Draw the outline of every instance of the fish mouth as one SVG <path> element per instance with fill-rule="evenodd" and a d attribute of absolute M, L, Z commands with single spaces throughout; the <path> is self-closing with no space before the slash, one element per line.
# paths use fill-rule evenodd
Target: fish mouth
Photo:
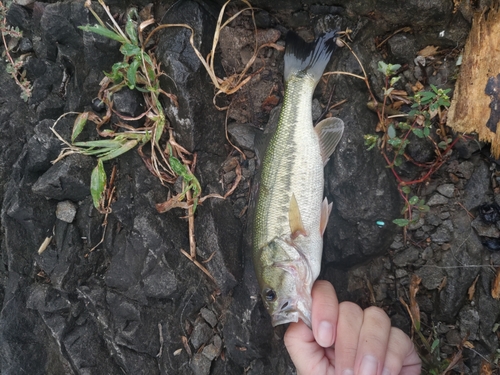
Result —
<path fill-rule="evenodd" d="M 300 300 L 293 303 L 290 301 L 285 301 L 281 309 L 272 315 L 272 323 L 273 327 L 283 324 L 294 322 L 298 322 L 300 318 L 310 329 L 312 327 L 311 320 L 311 304 L 304 300 Z"/>

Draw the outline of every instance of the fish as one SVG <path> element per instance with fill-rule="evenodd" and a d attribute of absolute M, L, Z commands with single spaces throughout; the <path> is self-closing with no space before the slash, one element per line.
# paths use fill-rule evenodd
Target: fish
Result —
<path fill-rule="evenodd" d="M 314 91 L 336 47 L 336 30 L 319 35 L 315 41 L 308 43 L 293 32 L 287 32 L 284 59 L 284 70 L 285 92 L 277 128 L 270 140 L 264 155 L 255 208 L 252 242 L 252 258 L 263 302 L 272 319 L 272 326 L 295 322 L 300 319 L 311 328 L 312 286 L 320 273 L 323 245 L 323 236 L 332 207 L 324 196 L 324 167 L 341 139 L 345 125 L 341 119 L 333 117 L 324 119 L 313 127 L 312 114 L 312 100 Z"/>

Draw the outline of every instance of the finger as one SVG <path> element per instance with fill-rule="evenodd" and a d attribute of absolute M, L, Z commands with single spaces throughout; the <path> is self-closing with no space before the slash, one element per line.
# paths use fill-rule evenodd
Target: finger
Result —
<path fill-rule="evenodd" d="M 358 351 L 356 355 L 355 369 L 355 373 L 362 375 L 368 374 L 373 375 L 377 375 L 381 374 L 386 356 L 386 353 L 389 340 L 389 336 L 391 329 L 391 322 L 385 311 L 377 307 L 372 306 L 364 310 L 363 317 L 363 322 L 359 336 Z"/>
<path fill-rule="evenodd" d="M 316 363 L 320 362 L 323 356 L 323 349 L 316 342 L 312 332 L 303 321 L 299 320 L 299 323 L 290 323 L 290 324 L 284 336 L 284 343 L 297 370 L 297 374 L 307 374 L 310 363 Z"/>
<path fill-rule="evenodd" d="M 419 375 L 421 368 L 421 361 L 410 338 L 402 331 L 398 328 L 392 327 L 389 337 L 389 341 L 384 366 L 383 375 Z"/>
<path fill-rule="evenodd" d="M 358 345 L 359 336 L 363 322 L 363 310 L 357 305 L 351 302 L 343 302 L 339 304 L 339 311 L 335 347 L 335 366 L 336 374 L 349 375 L 354 374 L 354 367 Z"/>
<path fill-rule="evenodd" d="M 312 290 L 312 325 L 314 336 L 319 345 L 325 348 L 330 347 L 333 345 L 335 338 L 338 315 L 338 300 L 334 289 L 331 283 L 327 281 L 322 280 L 320 281 L 316 281 Z"/>

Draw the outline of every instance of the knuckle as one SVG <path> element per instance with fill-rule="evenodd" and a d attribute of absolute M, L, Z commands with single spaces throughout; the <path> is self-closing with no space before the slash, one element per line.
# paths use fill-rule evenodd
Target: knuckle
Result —
<path fill-rule="evenodd" d="M 391 324 L 390 319 L 384 310 L 378 307 L 374 306 L 369 306 L 364 312 L 365 316 L 376 321 L 380 324 L 382 324 L 390 326 Z"/>

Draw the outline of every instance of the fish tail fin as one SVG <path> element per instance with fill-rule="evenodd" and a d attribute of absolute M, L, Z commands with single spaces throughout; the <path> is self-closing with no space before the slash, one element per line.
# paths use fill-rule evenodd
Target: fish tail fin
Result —
<path fill-rule="evenodd" d="M 302 38 L 292 31 L 288 32 L 286 36 L 286 46 L 284 60 L 284 74 L 285 82 L 293 75 L 303 75 L 307 74 L 313 77 L 316 83 L 319 81 L 336 47 L 336 38 L 337 30 L 324 33 L 322 33 L 316 40 L 310 43 L 305 42 Z"/>

